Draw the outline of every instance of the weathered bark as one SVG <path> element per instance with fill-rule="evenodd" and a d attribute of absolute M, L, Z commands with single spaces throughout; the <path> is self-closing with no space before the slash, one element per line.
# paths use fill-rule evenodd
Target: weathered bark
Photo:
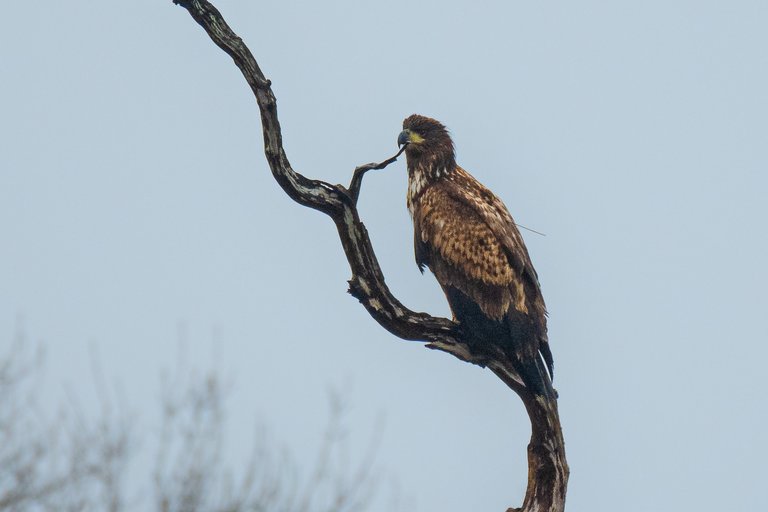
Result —
<path fill-rule="evenodd" d="M 356 297 L 379 324 L 401 339 L 426 342 L 427 347 L 449 353 L 464 361 L 490 368 L 504 383 L 519 395 L 526 407 L 532 426 L 532 434 L 528 449 L 528 487 L 522 508 L 508 511 L 541 512 L 563 511 L 569 471 L 566 460 L 556 398 L 537 396 L 529 391 L 507 357 L 497 349 L 480 355 L 471 351 L 458 325 L 451 320 L 409 310 L 393 296 L 386 285 L 365 227 L 360 220 L 356 205 L 363 174 L 369 170 L 382 168 L 395 160 L 399 154 L 379 164 L 370 164 L 356 168 L 349 188 L 307 178 L 293 170 L 283 149 L 281 131 L 277 116 L 276 99 L 271 89 L 271 82 L 264 76 L 252 54 L 240 38 L 228 26 L 217 9 L 206 0 L 172 0 L 185 8 L 206 31 L 213 41 L 232 58 L 255 94 L 262 120 L 265 154 L 273 176 L 288 195 L 298 203 L 325 213 L 334 221 L 352 272 L 348 292 Z"/>

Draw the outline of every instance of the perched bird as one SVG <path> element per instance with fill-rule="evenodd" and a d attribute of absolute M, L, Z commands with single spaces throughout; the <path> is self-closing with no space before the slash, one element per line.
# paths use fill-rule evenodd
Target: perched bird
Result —
<path fill-rule="evenodd" d="M 413 219 L 416 262 L 423 273 L 425 265 L 432 271 L 445 293 L 455 319 L 459 323 L 473 350 L 480 352 L 491 347 L 499 347 L 510 359 L 528 388 L 536 394 L 554 395 L 552 385 L 553 361 L 547 338 L 546 310 L 537 276 L 522 238 L 513 219 L 502 201 L 456 163 L 454 146 L 446 127 L 436 120 L 420 115 L 411 115 L 403 121 L 403 129 L 398 138 L 398 145 L 405 145 L 408 176 L 407 205 Z"/>

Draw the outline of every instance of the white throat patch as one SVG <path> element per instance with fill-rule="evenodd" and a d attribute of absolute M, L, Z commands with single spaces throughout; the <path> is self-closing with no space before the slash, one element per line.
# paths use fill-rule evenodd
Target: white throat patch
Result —
<path fill-rule="evenodd" d="M 419 167 L 409 174 L 407 198 L 407 205 L 411 215 L 413 215 L 414 207 L 414 203 L 425 187 L 429 183 L 430 179 L 437 179 L 448 173 L 444 168 L 435 170 L 434 176 L 428 178 L 427 173 L 423 172 L 423 168 Z"/>

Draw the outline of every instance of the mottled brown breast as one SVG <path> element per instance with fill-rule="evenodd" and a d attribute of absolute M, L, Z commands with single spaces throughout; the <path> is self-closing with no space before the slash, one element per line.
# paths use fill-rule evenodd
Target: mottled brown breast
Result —
<path fill-rule="evenodd" d="M 423 189 L 412 203 L 417 263 L 428 266 L 443 287 L 454 286 L 475 301 L 488 317 L 500 320 L 512 306 L 521 313 L 536 315 L 543 307 L 537 281 L 529 282 L 532 270 L 527 253 L 518 234 L 510 234 L 500 227 L 507 223 L 516 231 L 511 217 L 498 199 L 463 170 L 458 169 L 442 179 L 431 183 Z M 496 211 L 496 201 L 504 208 L 503 212 Z M 498 217 L 489 222 L 488 216 Z"/>

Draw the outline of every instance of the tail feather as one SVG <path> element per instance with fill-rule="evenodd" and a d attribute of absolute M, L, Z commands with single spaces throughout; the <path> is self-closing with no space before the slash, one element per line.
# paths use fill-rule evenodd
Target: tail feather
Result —
<path fill-rule="evenodd" d="M 526 387 L 535 394 L 550 397 L 556 397 L 557 395 L 552 384 L 548 370 L 542 358 L 537 356 L 531 357 L 524 353 L 521 353 L 517 350 L 513 350 L 513 354 L 508 354 L 514 365 L 521 376 Z"/>
<path fill-rule="evenodd" d="M 554 363 L 552 353 L 547 340 L 545 339 L 540 339 L 539 344 L 539 351 L 546 365 L 549 374 L 550 380 L 554 381 Z"/>
<path fill-rule="evenodd" d="M 505 349 L 512 360 L 519 365 L 518 371 L 520 372 L 526 386 L 536 394 L 553 397 L 557 395 L 552 384 L 554 364 L 551 351 L 546 340 L 546 334 L 542 335 L 528 316 L 522 313 L 510 310 L 506 316 L 506 323 L 509 333 L 508 345 Z"/>

